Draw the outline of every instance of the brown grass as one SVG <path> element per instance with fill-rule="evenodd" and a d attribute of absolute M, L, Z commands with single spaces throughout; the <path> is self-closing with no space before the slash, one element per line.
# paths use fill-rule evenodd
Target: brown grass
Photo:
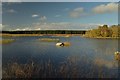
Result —
<path fill-rule="evenodd" d="M 107 76 L 105 75 L 109 72 L 105 72 L 103 68 L 100 66 L 96 66 L 95 68 L 95 65 L 91 66 L 92 65 L 87 66 L 86 64 L 89 64 L 83 62 L 83 65 L 78 65 L 80 64 L 79 61 L 80 61 L 79 57 L 75 56 L 71 57 L 68 57 L 66 60 L 66 61 L 59 63 L 59 64 L 56 68 L 53 62 L 49 59 L 49 60 L 45 62 L 44 63 L 42 59 L 41 62 L 37 63 L 36 63 L 32 61 L 29 62 L 25 64 L 19 64 L 16 62 L 9 63 L 4 67 L 3 68 L 3 74 L 2 72 L 3 79 L 6 78 L 112 78 L 110 77 L 114 78 L 118 76 L 114 74 L 111 76 L 112 75 Z M 85 68 L 86 67 L 88 68 Z"/>
<path fill-rule="evenodd" d="M 11 43 L 15 41 L 14 39 L 2 39 L 4 40 L 0 40 L 0 44 L 7 44 Z"/>
<path fill-rule="evenodd" d="M 29 36 L 45 36 L 43 35 L 51 36 L 64 37 L 79 36 L 83 36 L 80 34 L 8 34 L 2 33 L 4 34 L 0 34 L 0 36 L 7 37 L 16 37 Z"/>
<path fill-rule="evenodd" d="M 2 37 L 16 37 L 29 36 L 42 36 L 42 34 L 1 34 Z"/>
<path fill-rule="evenodd" d="M 66 46 L 70 46 L 72 44 L 69 42 L 64 42 L 65 47 Z"/>

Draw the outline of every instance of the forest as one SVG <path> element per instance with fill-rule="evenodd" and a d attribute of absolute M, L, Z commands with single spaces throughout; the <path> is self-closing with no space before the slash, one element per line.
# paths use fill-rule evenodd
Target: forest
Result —
<path fill-rule="evenodd" d="M 97 26 L 99 27 L 97 29 L 85 30 L 40 30 L 26 31 L 4 31 L 0 32 L 2 33 L 5 34 L 3 33 L 8 34 L 81 34 L 85 36 L 83 37 L 96 38 L 119 38 L 120 36 L 120 25 L 113 25 L 111 26 L 105 25 L 101 26 Z"/>
<path fill-rule="evenodd" d="M 86 31 L 85 36 L 84 34 L 85 37 L 96 38 L 108 38 L 106 37 L 115 38 L 119 38 L 120 36 L 120 25 L 113 25 L 108 27 L 108 25 L 102 25 L 104 26 L 100 26 L 96 29 L 94 29 Z"/>
<path fill-rule="evenodd" d="M 2 31 L 3 35 L 4 33 L 9 34 L 85 34 L 86 31 L 84 30 L 38 30 L 34 31 L 35 30 L 31 31 Z"/>

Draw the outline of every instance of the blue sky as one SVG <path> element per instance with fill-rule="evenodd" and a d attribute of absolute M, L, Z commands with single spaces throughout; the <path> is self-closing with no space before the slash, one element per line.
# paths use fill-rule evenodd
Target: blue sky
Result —
<path fill-rule="evenodd" d="M 1 2 L 119 2 L 119 0 L 4 0 Z"/>
<path fill-rule="evenodd" d="M 112 2 L 29 2 L 11 3 L 4 3 L 6 2 L 2 3 L 2 20 L 3 30 L 36 30 L 55 29 L 88 29 L 95 28 L 100 25 L 106 24 L 111 25 L 118 24 L 118 11 L 117 13 L 118 7 L 118 3 Z"/>

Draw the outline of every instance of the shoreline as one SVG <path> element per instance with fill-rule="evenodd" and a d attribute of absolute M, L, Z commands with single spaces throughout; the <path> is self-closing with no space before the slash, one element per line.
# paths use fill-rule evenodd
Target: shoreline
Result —
<path fill-rule="evenodd" d="M 85 38 L 97 39 L 120 39 L 120 37 L 88 37 L 82 36 Z"/>
<path fill-rule="evenodd" d="M 56 36 L 65 37 L 78 36 L 82 36 L 82 34 L 0 34 L 1 37 L 18 37 L 31 36 Z"/>
<path fill-rule="evenodd" d="M 65 37 L 78 36 L 85 38 L 98 39 L 119 39 L 120 37 L 87 37 L 82 34 L 8 34 L 2 33 L 4 34 L 0 34 L 1 37 L 22 37 L 29 36 L 27 37 L 32 36 L 54 36 L 61 37 Z"/>

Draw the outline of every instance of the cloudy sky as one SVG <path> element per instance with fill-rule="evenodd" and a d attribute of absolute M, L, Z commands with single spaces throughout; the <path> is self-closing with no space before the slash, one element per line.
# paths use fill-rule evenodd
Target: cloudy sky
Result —
<path fill-rule="evenodd" d="M 81 29 L 83 30 L 95 28 L 99 25 L 108 24 L 106 25 L 111 25 L 118 24 L 118 3 L 112 2 L 27 2 L 11 3 L 3 2 L 2 5 L 2 13 L 1 12 L 0 14 L 2 14 L 2 28 L 4 30 L 37 30 L 56 29 L 76 29 Z"/>
<path fill-rule="evenodd" d="M 0 0 L 0 1 L 5 2 L 119 2 L 119 0 Z"/>

